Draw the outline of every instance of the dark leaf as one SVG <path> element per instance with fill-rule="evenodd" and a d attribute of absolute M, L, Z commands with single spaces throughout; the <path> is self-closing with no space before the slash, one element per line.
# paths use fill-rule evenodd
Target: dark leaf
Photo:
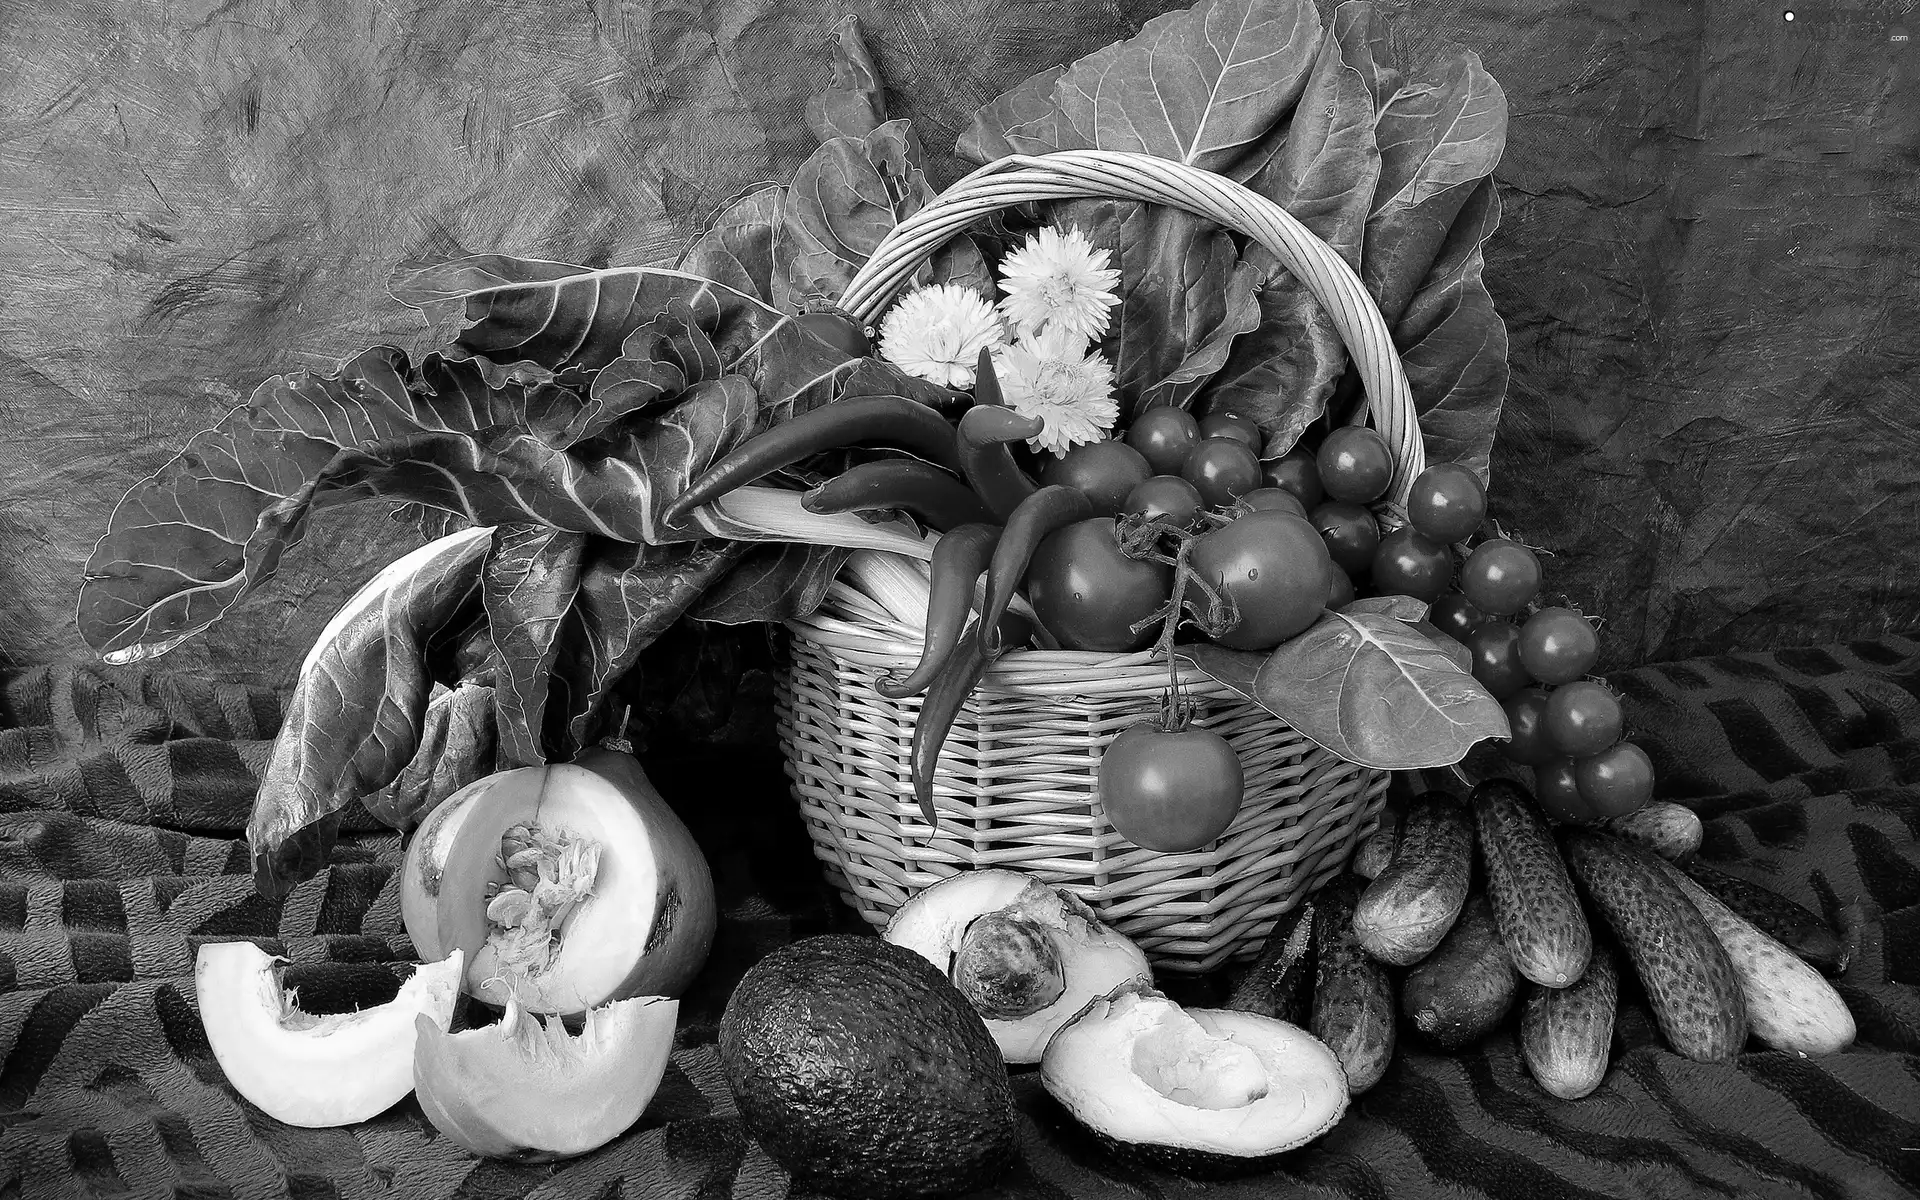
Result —
<path fill-rule="evenodd" d="M 410 829 L 449 796 L 497 769 L 494 688 L 484 684 L 465 682 L 434 694 L 427 707 L 425 730 L 417 750 L 392 783 L 362 800 L 372 816 L 397 829 Z"/>
<path fill-rule="evenodd" d="M 784 218 L 786 187 L 770 184 L 732 201 L 683 255 L 676 269 L 712 280 L 782 312 L 798 312 L 787 292 L 785 276 L 776 263 L 773 247 L 775 233 Z"/>
<path fill-rule="evenodd" d="M 1200 668 L 1281 718 L 1304 736 L 1347 761 L 1383 770 L 1417 769 L 1455 764 L 1479 741 L 1510 736 L 1501 704 L 1423 633 L 1392 617 L 1371 613 L 1328 612 L 1311 628 L 1277 648 L 1249 674 L 1250 661 L 1261 656 L 1204 645 L 1185 648 L 1182 653 Z"/>
<path fill-rule="evenodd" d="M 482 576 L 482 596 L 499 661 L 493 681 L 501 756 L 513 766 L 540 765 L 549 760 L 540 740 L 561 623 L 573 600 L 587 535 L 546 526 L 515 523 L 496 526 Z"/>
<path fill-rule="evenodd" d="M 963 234 L 949 240 L 932 257 L 928 266 L 915 280 L 921 284 L 950 284 L 971 290 L 990 303 L 995 302 L 998 295 L 996 282 L 979 244 L 970 236 Z"/>
<path fill-rule="evenodd" d="M 836 547 L 794 543 L 767 543 L 755 546 L 701 598 L 689 615 L 695 620 L 717 624 L 742 624 L 780 621 L 809 614 L 818 607 L 851 551 Z"/>
<path fill-rule="evenodd" d="M 668 310 L 635 330 L 623 341 L 622 356 L 594 375 L 589 391 L 594 418 L 584 432 L 593 436 L 626 417 L 674 399 L 693 385 L 719 378 L 724 370 L 718 351 L 687 306 L 674 301 Z"/>
<path fill-rule="evenodd" d="M 826 142 L 799 168 L 789 186 L 781 224 L 775 234 L 774 251 L 792 294 L 802 302 L 816 297 L 837 302 L 860 267 L 899 221 L 924 205 L 934 194 L 924 175 L 922 151 L 906 120 L 888 121 L 864 137 L 838 137 Z"/>
<path fill-rule="evenodd" d="M 808 125 L 823 142 L 838 137 L 863 137 L 886 121 L 882 82 L 860 33 L 858 18 L 849 13 L 836 25 L 832 59 L 832 77 L 829 86 L 809 99 L 806 111 Z"/>
<path fill-rule="evenodd" d="M 1357 599 L 1342 607 L 1339 611 L 1348 615 L 1371 614 L 1383 616 L 1410 623 L 1424 620 L 1430 607 L 1427 603 L 1416 598 L 1403 595 L 1388 595 Z"/>
<path fill-rule="evenodd" d="M 966 160 L 983 164 L 1016 154 L 1038 154 L 1058 150 L 1090 148 L 1092 144 L 1069 124 L 1053 101 L 1055 87 L 1069 68 L 1057 66 L 1032 76 L 978 110 L 969 127 L 959 138 L 956 152 Z"/>
<path fill-rule="evenodd" d="M 1276 266 L 1256 296 L 1260 320 L 1255 329 L 1234 341 L 1225 363 L 1204 392 L 1201 405 L 1208 412 L 1235 412 L 1257 421 L 1267 437 L 1263 454 L 1270 459 L 1286 452 L 1324 412 L 1347 363 L 1344 346 L 1325 309 L 1295 276 Z"/>
<path fill-rule="evenodd" d="M 490 538 L 488 529 L 473 529 L 416 550 L 382 570 L 348 602 L 320 636 L 300 672 L 256 797 L 247 832 L 258 889 L 278 897 L 323 867 L 340 811 L 349 803 L 388 786 L 413 757 L 421 741 L 432 683 L 423 646 L 435 631 L 467 623 L 463 611 L 480 603 L 480 576 Z"/>
<path fill-rule="evenodd" d="M 1219 321 L 1200 343 L 1191 350 L 1185 359 L 1166 376 L 1142 392 L 1140 407 L 1164 405 L 1185 407 L 1193 395 L 1226 364 L 1236 339 L 1257 329 L 1259 325 L 1258 271 L 1247 262 L 1235 263 L 1224 294 L 1224 310 Z"/>

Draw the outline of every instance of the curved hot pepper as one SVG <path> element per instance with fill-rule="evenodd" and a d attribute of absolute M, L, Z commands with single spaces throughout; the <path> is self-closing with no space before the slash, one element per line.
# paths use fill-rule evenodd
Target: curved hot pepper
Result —
<path fill-rule="evenodd" d="M 810 513 L 832 514 L 861 510 L 893 509 L 907 512 L 935 530 L 948 531 L 970 523 L 991 521 L 994 517 L 969 487 L 932 463 L 909 458 L 892 458 L 859 464 L 805 493 L 800 504 Z"/>
<path fill-rule="evenodd" d="M 992 631 L 1008 607 L 1040 542 L 1053 530 L 1094 517 L 1092 503 L 1082 490 L 1068 485 L 1049 485 L 1040 488 L 1018 505 L 1007 520 L 1005 530 L 994 550 L 988 572 L 987 595 L 981 618 L 983 630 Z"/>
<path fill-rule="evenodd" d="M 977 404 L 960 417 L 955 437 L 962 473 L 975 492 L 998 519 L 1006 521 L 1018 505 L 1036 491 L 1038 487 L 1013 459 L 1009 444 L 1038 436 L 1044 425 L 1038 417 L 1023 416 L 1012 409 L 994 404 Z"/>
<path fill-rule="evenodd" d="M 661 521 L 667 525 L 677 524 L 696 508 L 779 469 L 826 450 L 869 441 L 902 448 L 959 474 L 960 468 L 952 427 L 945 416 L 923 404 L 901 396 L 867 396 L 828 403 L 777 425 L 742 444 L 710 466 L 661 512 Z"/>
<path fill-rule="evenodd" d="M 922 656 L 915 668 L 904 680 L 879 682 L 874 687 L 879 694 L 890 699 L 901 699 L 924 691 L 961 641 L 963 627 L 971 612 L 976 582 L 985 570 L 1003 531 L 997 524 L 976 523 L 960 526 L 943 535 L 935 545 L 929 569 L 929 598 Z"/>
<path fill-rule="evenodd" d="M 913 789 L 922 813 L 929 825 L 937 827 L 937 815 L 933 802 L 933 782 L 940 752 L 955 720 L 987 669 L 1005 650 L 1025 642 L 1032 634 L 1031 622 L 1017 613 L 1006 613 L 990 628 L 996 636 L 978 635 L 979 621 L 967 627 L 957 648 L 936 673 L 917 715 L 910 751 L 910 770 Z"/>

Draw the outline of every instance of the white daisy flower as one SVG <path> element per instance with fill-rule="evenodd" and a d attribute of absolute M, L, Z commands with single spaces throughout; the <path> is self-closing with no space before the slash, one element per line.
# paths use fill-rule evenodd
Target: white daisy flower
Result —
<path fill-rule="evenodd" d="M 973 387 L 979 354 L 982 348 L 1003 344 L 1006 332 L 992 306 L 974 291 L 956 284 L 939 284 L 918 288 L 895 303 L 880 324 L 880 355 L 911 374 L 951 388 L 964 389 Z"/>
<path fill-rule="evenodd" d="M 1114 366 L 1096 349 L 1090 348 L 1085 337 L 1057 323 L 1038 335 L 1028 335 L 994 352 L 994 367 L 1004 403 L 1019 414 L 1041 418 L 1044 429 L 1030 444 L 1058 455 L 1078 444 L 1101 440 L 1118 419 Z"/>
<path fill-rule="evenodd" d="M 1059 326 L 1090 340 L 1099 338 L 1108 328 L 1111 309 L 1116 305 L 1120 272 L 1110 267 L 1110 251 L 1096 247 L 1077 226 L 1063 231 L 1049 226 L 1030 236 L 1024 245 L 1008 254 L 1000 264 L 1002 298 L 998 308 L 1016 334 L 1038 333 Z"/>

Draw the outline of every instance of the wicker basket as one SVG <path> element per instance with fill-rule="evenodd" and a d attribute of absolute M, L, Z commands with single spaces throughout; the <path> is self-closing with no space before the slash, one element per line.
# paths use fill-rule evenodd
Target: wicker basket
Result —
<path fill-rule="evenodd" d="M 1358 839 L 1372 829 L 1384 799 L 1387 773 L 1349 763 L 1306 740 L 1287 724 L 1196 670 L 1182 669 L 1181 687 L 1195 703 L 1195 724 L 1219 731 L 1236 749 L 1246 771 L 1245 801 L 1232 827 L 1213 845 L 1181 855 L 1140 850 L 1116 832 L 1104 816 L 1095 787 L 1096 767 L 1107 742 L 1128 726 L 1154 714 L 1168 684 L 1168 666 L 1150 655 L 1018 650 L 997 661 L 956 721 L 942 752 L 934 788 L 940 826 L 930 829 L 913 798 L 908 757 L 919 699 L 888 700 L 873 689 L 883 675 L 908 672 L 920 656 L 920 637 L 847 588 L 836 588 L 828 603 L 809 618 L 790 622 L 792 661 L 779 696 L 779 728 L 789 776 L 817 856 L 847 902 L 878 927 L 913 893 L 960 870 L 991 866 L 1022 870 L 1072 891 L 1138 942 L 1160 969 L 1201 972 L 1254 953 L 1279 917 L 1342 868 Z M 965 178 L 893 230 L 849 287 L 841 307 L 869 325 L 933 250 L 978 218 L 1013 204 L 1080 197 L 1131 199 L 1186 208 L 1263 243 L 1327 306 L 1370 397 L 1366 418 L 1385 437 L 1397 460 L 1386 508 L 1397 512 L 1425 461 L 1408 384 L 1384 323 L 1350 266 L 1276 204 L 1223 177 L 1161 158 L 1109 151 L 1071 151 L 999 160 Z"/>

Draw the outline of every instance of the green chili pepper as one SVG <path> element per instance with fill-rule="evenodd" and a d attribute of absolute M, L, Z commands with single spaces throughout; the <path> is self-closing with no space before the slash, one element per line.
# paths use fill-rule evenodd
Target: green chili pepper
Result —
<path fill-rule="evenodd" d="M 937 828 L 937 815 L 933 802 L 933 783 L 940 751 L 960 711 L 988 668 L 1007 649 L 1025 642 L 1032 633 L 1031 623 L 1017 613 L 1005 613 L 992 628 L 994 636 L 980 635 L 978 620 L 966 628 L 955 651 L 938 670 L 917 714 L 910 752 L 910 774 L 915 795 L 927 823 Z"/>
<path fill-rule="evenodd" d="M 935 545 L 929 569 L 929 598 L 922 656 L 912 673 L 900 681 L 882 681 L 874 686 L 882 696 L 899 700 L 925 690 L 961 640 L 963 628 L 971 612 L 976 582 L 986 568 L 1002 531 L 998 525 L 978 523 L 960 526 L 945 534 Z"/>
<path fill-rule="evenodd" d="M 1006 611 L 1040 542 L 1053 530 L 1094 517 L 1092 503 L 1082 490 L 1068 485 L 1050 485 L 1041 488 L 1019 504 L 1007 520 L 1005 530 L 994 551 L 989 568 L 986 603 L 982 613 L 983 628 L 991 631 Z"/>
<path fill-rule="evenodd" d="M 935 530 L 948 531 L 969 523 L 992 521 L 992 515 L 968 486 L 934 465 L 918 459 L 892 458 L 857 465 L 807 492 L 800 503 L 807 512 L 826 514 L 885 509 L 905 511 Z"/>
<path fill-rule="evenodd" d="M 681 522 L 691 511 L 759 478 L 825 450 L 866 442 L 897 446 L 959 474 L 960 468 L 952 427 L 947 418 L 924 404 L 901 396 L 868 396 L 829 403 L 790 419 L 745 442 L 708 468 L 662 511 L 661 521 L 670 526 Z"/>

